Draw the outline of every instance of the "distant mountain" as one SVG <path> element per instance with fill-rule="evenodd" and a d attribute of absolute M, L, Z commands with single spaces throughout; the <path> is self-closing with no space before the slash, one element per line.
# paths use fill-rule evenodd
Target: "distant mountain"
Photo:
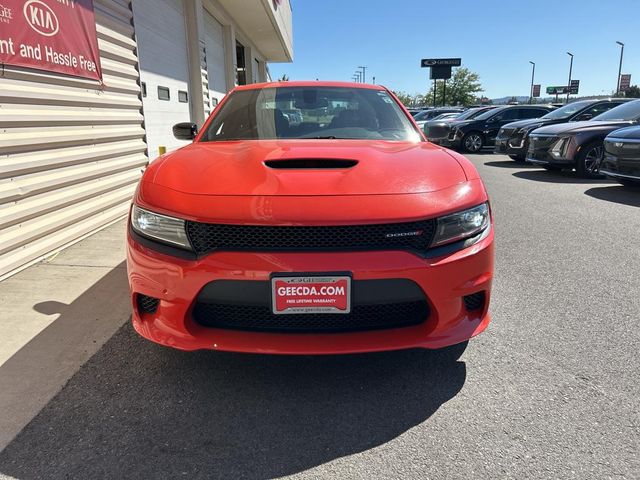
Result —
<path fill-rule="evenodd" d="M 492 99 L 492 103 L 495 105 L 507 104 L 508 103 L 515 97 L 512 96 L 506 96 L 508 97 L 503 97 L 495 99 Z M 529 96 L 516 96 L 515 99 L 520 103 L 525 103 L 529 101 Z"/>

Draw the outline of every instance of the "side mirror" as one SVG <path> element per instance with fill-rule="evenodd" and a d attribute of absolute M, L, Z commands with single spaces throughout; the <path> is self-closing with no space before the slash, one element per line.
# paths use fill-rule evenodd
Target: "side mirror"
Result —
<path fill-rule="evenodd" d="M 176 139 L 181 140 L 193 140 L 196 136 L 198 132 L 198 128 L 195 123 L 187 122 L 181 122 L 173 126 L 173 134 Z"/>
<path fill-rule="evenodd" d="M 587 121 L 592 119 L 594 115 L 587 113 L 584 114 L 580 115 L 578 118 L 579 121 Z"/>

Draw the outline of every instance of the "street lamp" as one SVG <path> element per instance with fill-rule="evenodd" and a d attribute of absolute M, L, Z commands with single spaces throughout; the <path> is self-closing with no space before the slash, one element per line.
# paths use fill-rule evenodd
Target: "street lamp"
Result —
<path fill-rule="evenodd" d="M 362 69 L 362 79 L 363 83 L 366 83 L 366 66 L 360 66 L 357 68 Z"/>
<path fill-rule="evenodd" d="M 531 104 L 533 102 L 534 88 L 535 68 L 536 65 L 535 62 L 531 61 L 528 62 L 532 65 L 532 75 L 531 84 L 530 99 L 529 103 Z"/>
<path fill-rule="evenodd" d="M 623 60 L 624 48 L 625 44 L 619 41 L 616 41 L 617 44 L 621 46 L 621 50 L 619 68 L 618 79 L 616 91 L 616 96 L 619 96 L 620 92 L 621 82 L 621 75 Z"/>
<path fill-rule="evenodd" d="M 570 94 L 570 90 L 572 73 L 572 67 L 574 55 L 572 53 L 568 52 L 567 53 L 570 57 L 570 62 L 569 77 L 568 86 L 567 99 L 567 103 L 569 103 Z"/>

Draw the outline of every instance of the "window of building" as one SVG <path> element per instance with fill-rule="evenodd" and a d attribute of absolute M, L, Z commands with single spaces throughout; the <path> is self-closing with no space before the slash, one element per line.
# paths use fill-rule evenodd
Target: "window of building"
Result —
<path fill-rule="evenodd" d="M 141 85 L 142 97 L 147 97 L 147 91 L 146 82 L 142 82 Z"/>
<path fill-rule="evenodd" d="M 239 85 L 247 85 L 246 72 L 245 48 L 240 42 L 236 42 L 236 83 Z"/>
<path fill-rule="evenodd" d="M 178 101 L 181 103 L 188 103 L 188 92 L 184 91 L 178 91 Z"/>
<path fill-rule="evenodd" d="M 167 87 L 162 86 L 158 86 L 157 89 L 158 94 L 158 98 L 159 100 L 168 101 L 170 100 L 170 89 Z"/>

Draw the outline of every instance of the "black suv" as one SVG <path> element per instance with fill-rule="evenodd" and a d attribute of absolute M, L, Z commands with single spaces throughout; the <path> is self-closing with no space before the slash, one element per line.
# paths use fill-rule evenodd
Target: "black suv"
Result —
<path fill-rule="evenodd" d="M 623 185 L 631 187 L 640 187 L 640 127 L 636 126 L 617 130 L 608 135 L 604 142 L 605 151 L 604 158 L 600 166 L 600 173 L 617 181 Z"/>
<path fill-rule="evenodd" d="M 477 153 L 485 146 L 493 146 L 499 130 L 506 124 L 519 120 L 538 118 L 554 110 L 552 106 L 534 105 L 516 105 L 500 107 L 486 112 L 471 120 L 451 122 L 451 129 L 447 138 L 441 140 L 440 145 L 448 147 L 459 148 L 470 153 Z"/>
<path fill-rule="evenodd" d="M 454 118 L 450 118 L 438 120 L 431 120 L 424 123 L 422 128 L 425 135 L 430 142 L 437 144 L 441 144 L 442 141 L 448 137 L 451 127 L 454 123 L 464 120 L 470 120 L 475 118 L 489 110 L 498 108 L 494 106 L 483 106 L 470 108 Z"/>
<path fill-rule="evenodd" d="M 529 145 L 529 135 L 533 130 L 545 126 L 576 121 L 587 121 L 629 100 L 630 99 L 597 99 L 577 101 L 566 105 L 537 119 L 526 120 L 510 123 L 501 128 L 495 142 L 495 153 L 507 154 L 516 161 L 524 161 Z"/>
<path fill-rule="evenodd" d="M 590 121 L 569 123 L 544 127 L 534 130 L 529 137 L 529 148 L 526 161 L 540 165 L 548 170 L 575 169 L 579 175 L 588 178 L 596 178 L 600 176 L 598 171 L 603 157 L 604 150 L 603 143 L 606 136 L 615 130 L 640 123 L 640 100 L 633 100 L 618 106 L 596 117 Z"/>

